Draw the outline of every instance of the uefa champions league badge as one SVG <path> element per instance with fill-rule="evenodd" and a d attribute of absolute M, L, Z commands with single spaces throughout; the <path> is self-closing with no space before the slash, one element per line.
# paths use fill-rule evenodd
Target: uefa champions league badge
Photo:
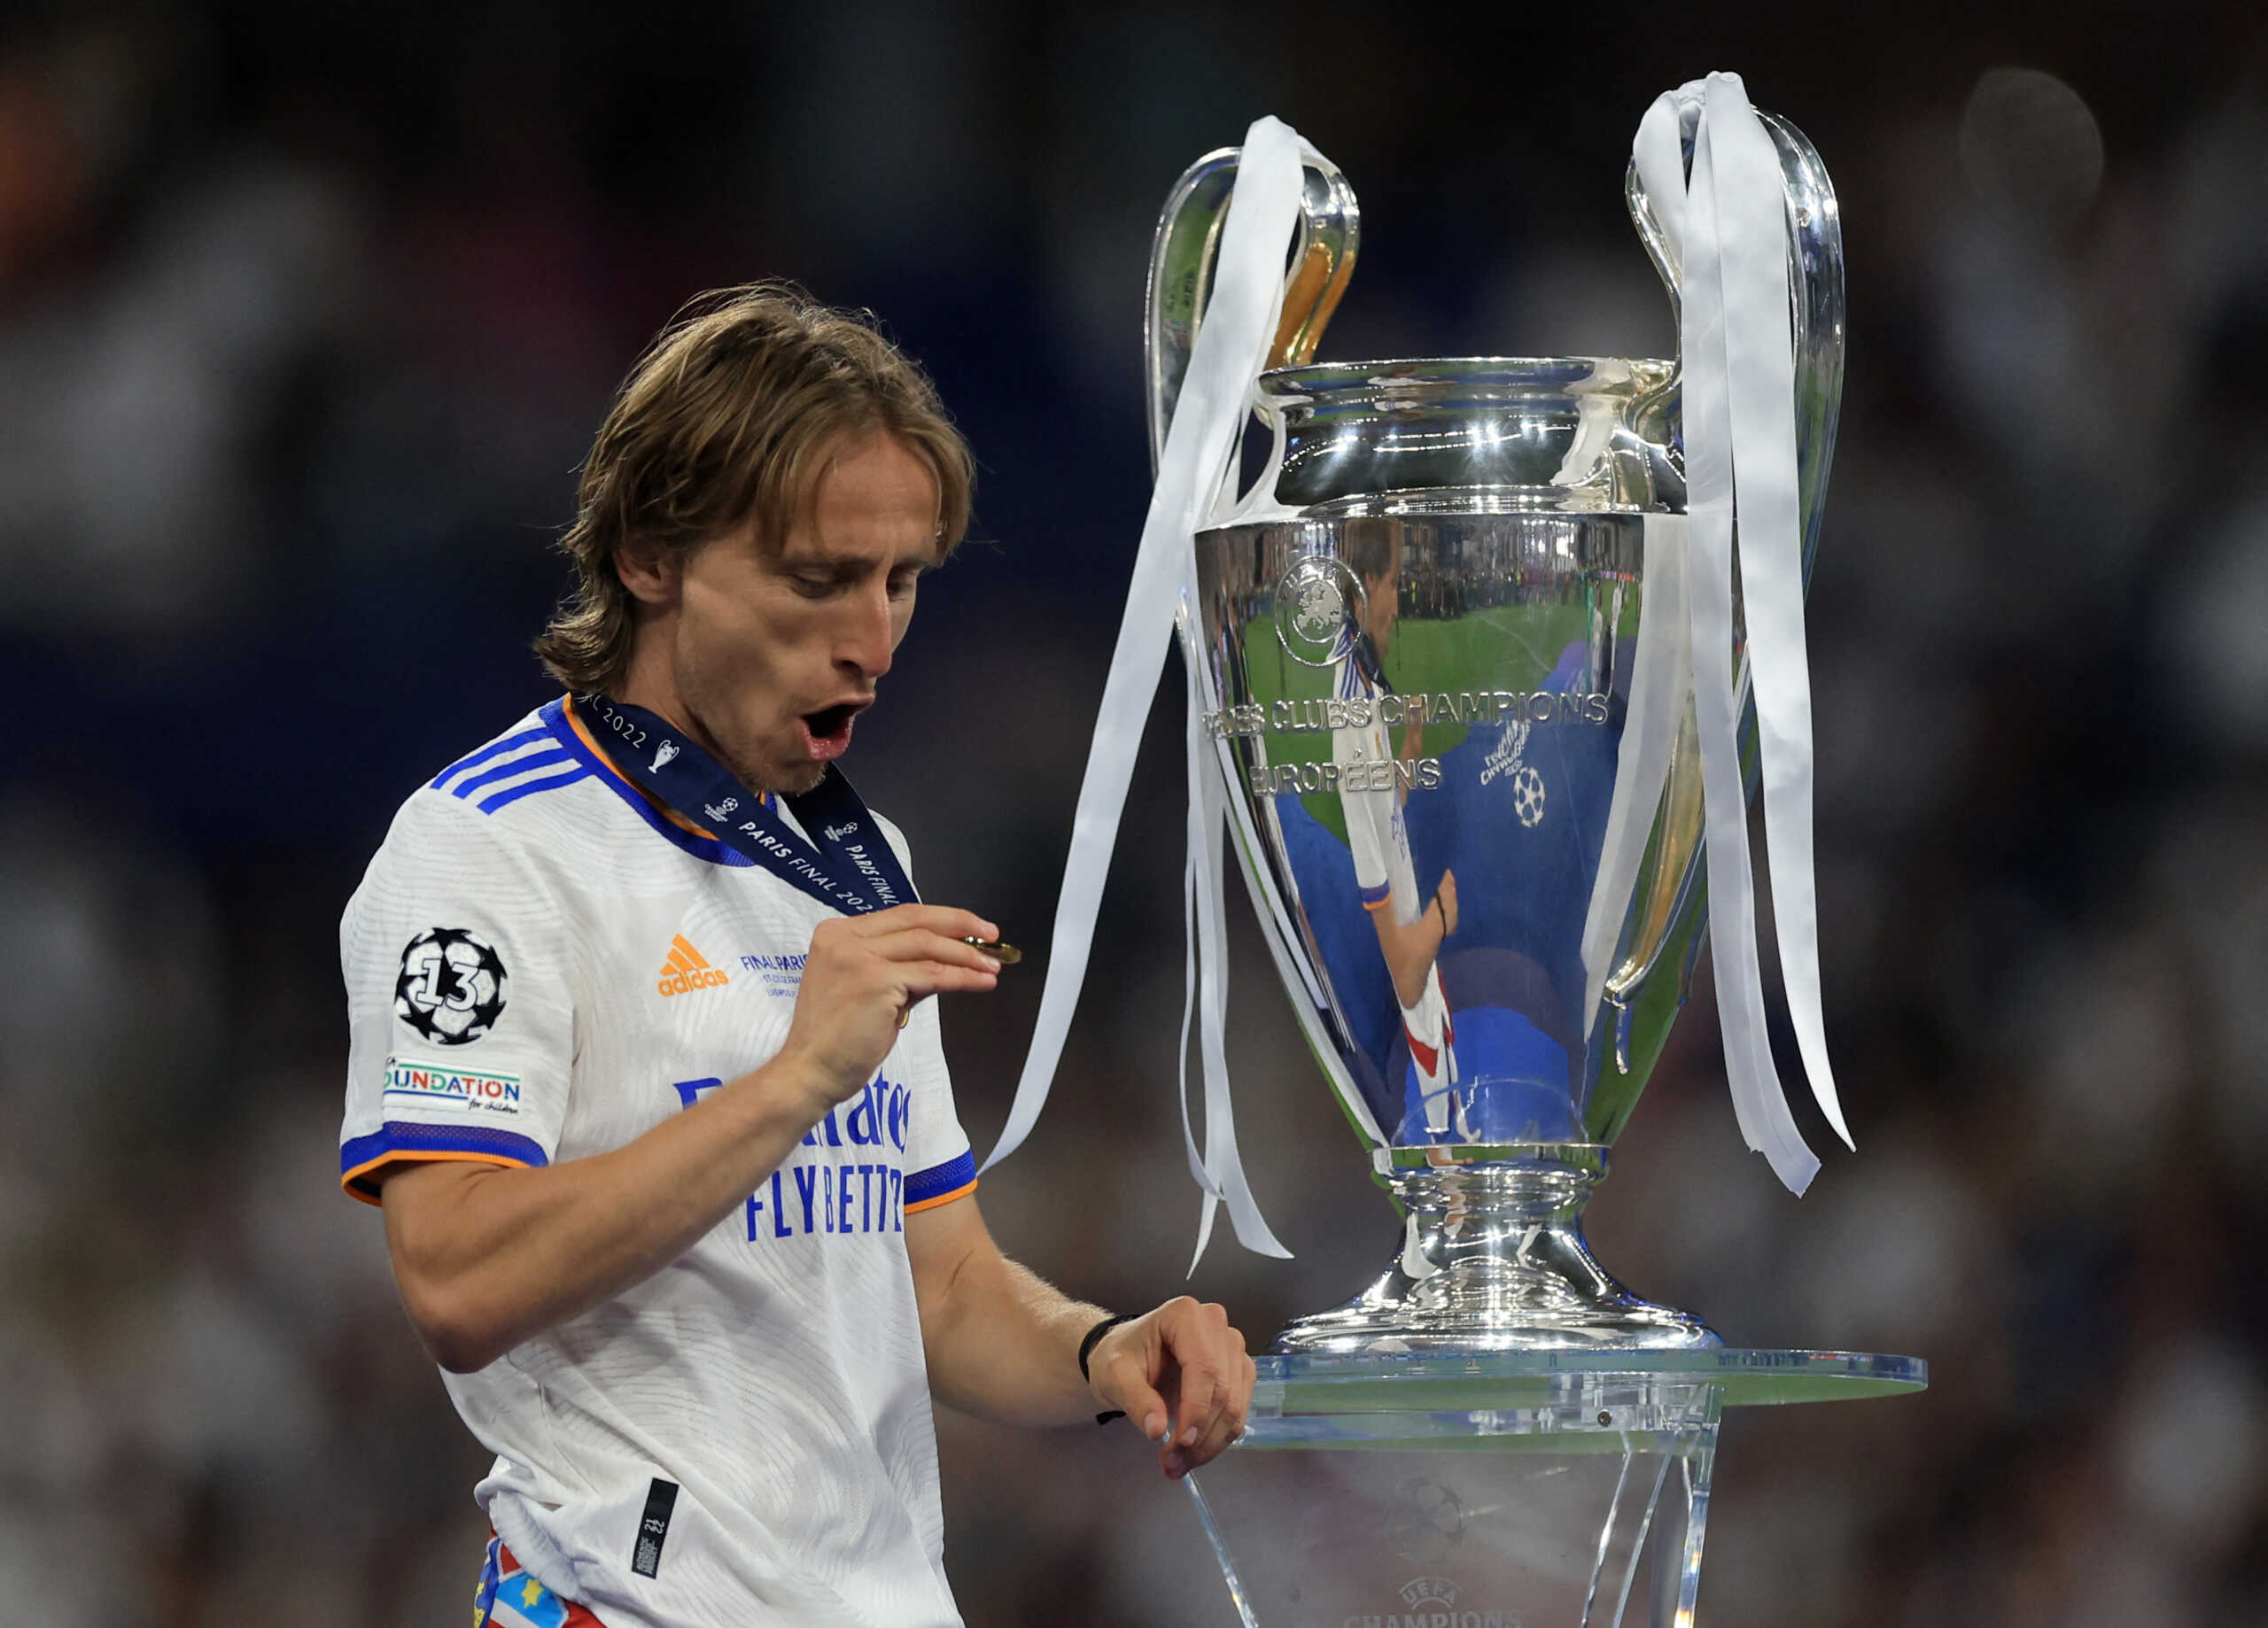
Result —
<path fill-rule="evenodd" d="M 426 1041 L 444 1046 L 467 1045 L 485 1036 L 498 1020 L 507 1004 L 508 977 L 504 965 L 493 946 L 465 928 L 436 926 L 417 934 L 405 947 L 394 996 L 396 1015 Z"/>

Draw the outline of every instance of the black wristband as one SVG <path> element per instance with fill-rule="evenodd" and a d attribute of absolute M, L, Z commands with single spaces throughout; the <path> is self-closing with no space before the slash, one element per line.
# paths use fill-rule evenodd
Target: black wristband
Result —
<path fill-rule="evenodd" d="M 1106 1333 L 1115 1327 L 1133 1320 L 1131 1316 L 1125 1314 L 1115 1314 L 1104 1318 L 1091 1328 L 1084 1336 L 1078 1349 L 1077 1362 L 1083 1380 L 1091 1382 L 1088 1366 L 1093 1349 Z"/>

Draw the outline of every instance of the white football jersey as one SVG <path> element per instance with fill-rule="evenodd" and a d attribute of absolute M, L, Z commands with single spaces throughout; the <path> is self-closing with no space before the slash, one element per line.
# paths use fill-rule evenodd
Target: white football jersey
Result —
<path fill-rule="evenodd" d="M 1337 656 L 1335 694 L 1340 702 L 1366 701 L 1369 723 L 1362 728 L 1342 727 L 1332 731 L 1333 759 L 1342 771 L 1340 797 L 1360 898 L 1366 910 L 1392 911 L 1392 919 L 1403 926 L 1414 923 L 1427 906 L 1420 901 L 1401 793 L 1392 786 L 1374 787 L 1366 770 L 1395 758 L 1391 740 L 1378 704 L 1381 693 L 1366 678 L 1350 638 L 1343 637 Z M 1447 1130 L 1459 1105 L 1451 1089 L 1459 1080 L 1453 1025 L 1437 965 L 1429 968 L 1418 1004 L 1400 1008 L 1428 1129 Z"/>
<path fill-rule="evenodd" d="M 675 1263 L 625 1292 L 446 1385 L 465 1423 L 498 1459 L 475 1492 L 498 1533 L 534 1578 L 617 1628 L 742 1628 L 758 1624 L 957 1625 L 942 1562 L 942 1521 L 931 1405 L 904 1231 L 905 1215 L 973 1190 L 974 1160 L 954 1111 L 934 1001 L 925 1001 L 864 1095 L 832 1112 L 772 1177 Z M 447 770 L 405 802 L 344 917 L 340 942 L 353 1027 L 341 1173 L 348 1193 L 375 1202 L 370 1176 L 390 1163 L 441 1159 L 537 1167 L 617 1149 L 775 1053 L 787 1033 L 812 933 L 830 909 L 641 795 L 556 701 Z"/>

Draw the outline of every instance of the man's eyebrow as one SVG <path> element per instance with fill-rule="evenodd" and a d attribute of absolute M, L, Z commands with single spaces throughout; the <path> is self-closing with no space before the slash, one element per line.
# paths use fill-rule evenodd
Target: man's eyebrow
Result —
<path fill-rule="evenodd" d="M 937 568 L 944 562 L 935 554 L 916 558 L 885 562 L 872 558 L 845 558 L 835 556 L 800 559 L 791 556 L 780 556 L 778 562 L 781 570 L 804 576 L 823 577 L 837 580 L 850 580 L 883 565 L 891 574 L 909 570 L 922 574 Z"/>

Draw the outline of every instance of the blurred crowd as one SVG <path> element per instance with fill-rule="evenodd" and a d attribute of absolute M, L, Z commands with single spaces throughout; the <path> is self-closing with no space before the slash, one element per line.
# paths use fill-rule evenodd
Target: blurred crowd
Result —
<path fill-rule="evenodd" d="M 1272 110 L 1340 163 L 1366 214 L 1361 263 L 1324 356 L 1669 353 L 1670 313 L 1619 210 L 1627 143 L 1655 92 L 1720 66 L 1812 136 L 1840 186 L 1851 264 L 1849 392 L 1812 601 L 1829 1030 L 1859 1143 L 1796 1201 L 1738 1144 L 1704 981 L 1592 1212 L 1599 1254 L 1640 1292 L 1698 1311 L 1732 1341 L 1920 1354 L 1934 1378 L 1920 1399 L 1733 1415 L 1726 1427 L 1701 1599 L 1705 1623 L 2119 1627 L 2253 1620 L 2268 1581 L 2268 33 L 2253 7 L 1760 5 L 1737 21 L 1651 4 L 1522 18 L 1330 0 L 1287 12 L 915 4 L 383 7 L 75 0 L 0 12 L 0 609 L 14 744 L 0 761 L 0 1624 L 66 1628 L 315 1624 L 384 1628 L 462 1620 L 485 1533 L 469 1489 L 483 1466 L 393 1300 L 377 1217 L 337 1190 L 345 1044 L 335 922 L 399 800 L 547 694 L 526 646 L 566 578 L 550 547 L 607 394 L 649 336 L 696 290 L 773 275 L 866 306 L 932 369 L 981 460 L 977 541 L 936 578 L 856 756 L 861 789 L 909 830 L 926 895 L 983 909 L 1031 951 L 1044 948 L 1091 712 L 1146 497 L 1138 322 L 1150 223 L 1180 167 Z M 1011 1254 L 1105 1304 L 1146 1306 L 1183 1283 L 1197 1220 L 1171 1093 L 1180 952 L 1178 681 L 1169 676 L 1056 1104 L 1029 1149 L 983 1181 L 986 1216 Z M 943 1417 L 949 1569 L 973 1624 L 1183 1621 L 1213 1567 L 1184 1506 L 1130 1434 L 1023 1435 Z M 1191 1280 L 1253 1339 L 1351 1292 L 1386 1260 L 1394 1222 L 1301 1045 L 1251 924 L 1239 920 L 1232 1049 L 1243 1144 L 1288 1264 L 1216 1242 Z M 946 1012 L 962 1115 L 981 1153 L 1002 1122 L 1043 972 L 1036 952 L 994 1000 Z"/>

